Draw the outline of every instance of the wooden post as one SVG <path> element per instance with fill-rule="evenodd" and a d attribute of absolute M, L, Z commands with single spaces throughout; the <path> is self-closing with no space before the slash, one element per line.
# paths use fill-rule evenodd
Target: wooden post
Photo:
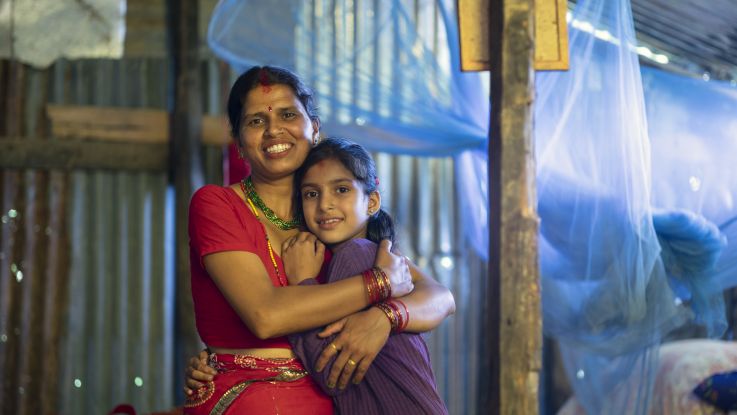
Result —
<path fill-rule="evenodd" d="M 0 272 L 0 289 L 7 294 L 7 305 L 2 310 L 3 318 L 6 328 L 1 349 L 4 353 L 0 376 L 0 390 L 1 414 L 18 414 L 22 401 L 20 372 L 22 306 L 23 287 L 16 279 L 16 272 L 6 272 L 14 264 L 20 264 L 25 254 L 26 234 L 26 217 L 20 216 L 25 214 L 27 204 L 23 172 L 17 170 L 11 171 L 0 171 L 0 179 L 4 181 L 4 196 L 13 201 L 8 206 L 21 213 L 15 222 L 15 226 L 3 230 L 3 236 L 8 237 L 3 243 L 6 250 L 4 261 L 0 261 L 4 268 L 4 272 Z M 24 97 L 23 92 L 26 75 L 26 66 L 14 60 L 2 62 L 6 69 L 3 79 L 3 92 L 1 98 L 4 102 L 4 114 L 0 128 L 4 134 L 17 135 L 23 134 Z"/>
<path fill-rule="evenodd" d="M 485 362 L 491 375 L 488 393 L 487 413 L 531 415 L 538 413 L 538 389 L 542 345 L 537 241 L 538 221 L 536 210 L 534 157 L 532 131 L 532 105 L 534 94 L 533 44 L 534 34 L 534 0 L 491 0 L 489 25 L 491 82 L 491 122 L 489 136 L 489 179 L 490 221 L 487 329 L 489 339 L 489 356 Z"/>
<path fill-rule="evenodd" d="M 183 402 L 183 376 L 187 357 L 194 355 L 202 347 L 195 327 L 193 306 L 190 289 L 188 229 L 188 208 L 190 199 L 195 189 L 204 184 L 202 168 L 200 141 L 203 109 L 200 82 L 200 63 L 198 53 L 198 0 L 167 0 L 168 25 L 171 60 L 171 73 L 173 85 L 170 89 L 173 99 L 171 110 L 170 135 L 170 181 L 175 187 L 175 239 L 176 243 L 175 256 L 176 290 L 175 345 L 175 402 Z"/>

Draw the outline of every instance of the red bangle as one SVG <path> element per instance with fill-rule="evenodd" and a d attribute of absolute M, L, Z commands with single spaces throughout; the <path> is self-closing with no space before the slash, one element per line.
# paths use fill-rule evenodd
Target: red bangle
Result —
<path fill-rule="evenodd" d="M 396 316 L 396 326 L 393 331 L 396 332 L 401 329 L 401 328 L 403 324 L 403 317 L 399 309 L 399 307 L 392 301 L 390 300 L 385 302 L 393 311 L 393 312 Z"/>
<path fill-rule="evenodd" d="M 365 287 L 366 287 L 369 304 L 375 304 L 381 301 L 381 293 L 378 285 L 376 280 L 375 273 L 373 269 L 369 269 L 362 272 Z"/>
<path fill-rule="evenodd" d="M 374 273 L 376 280 L 378 286 L 380 290 L 380 296 L 382 300 L 386 299 L 391 297 L 391 284 L 389 279 L 385 272 L 381 268 L 377 267 L 373 267 L 372 269 Z"/>
<path fill-rule="evenodd" d="M 378 308 L 384 312 L 390 323 L 392 333 L 396 331 L 399 327 L 399 320 L 397 315 L 391 305 L 386 302 L 380 302 L 374 306 Z"/>
<path fill-rule="evenodd" d="M 399 299 L 393 299 L 392 298 L 391 303 L 396 306 L 396 302 L 400 304 L 404 310 L 404 315 L 401 322 L 398 332 L 401 332 L 405 330 L 409 322 L 409 312 L 407 307 L 405 303 Z M 401 314 L 398 310 L 398 305 L 397 308 L 398 313 Z"/>

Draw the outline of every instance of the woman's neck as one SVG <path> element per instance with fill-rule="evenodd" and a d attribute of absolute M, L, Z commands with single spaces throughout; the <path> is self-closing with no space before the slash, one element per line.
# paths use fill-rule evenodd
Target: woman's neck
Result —
<path fill-rule="evenodd" d="M 287 220 L 291 219 L 294 215 L 293 203 L 293 174 L 283 178 L 274 180 L 261 178 L 256 175 L 252 175 L 251 179 L 255 190 L 266 206 L 273 210 L 276 215 L 281 218 Z"/>

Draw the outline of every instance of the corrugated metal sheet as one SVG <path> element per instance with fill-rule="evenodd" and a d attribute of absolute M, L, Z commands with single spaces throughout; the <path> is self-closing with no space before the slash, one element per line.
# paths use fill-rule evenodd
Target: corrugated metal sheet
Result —
<path fill-rule="evenodd" d="M 172 236 L 171 197 L 167 197 L 167 180 L 164 174 L 113 172 L 74 172 L 72 179 L 72 192 L 70 203 L 71 257 L 69 314 L 60 387 L 62 413 L 104 413 L 112 408 L 112 404 L 128 402 L 143 410 L 165 409 L 173 405 L 173 311 Z"/>
<path fill-rule="evenodd" d="M 0 309 L 0 352 L 3 376 L 2 389 L 3 413 L 106 413 L 117 403 L 132 403 L 141 411 L 163 410 L 174 406 L 174 379 L 173 332 L 173 208 L 165 171 L 158 173 L 114 171 L 75 171 L 71 173 L 5 170 L 1 172 L 2 242 L 0 249 Z M 43 114 L 37 110 L 47 90 L 48 102 L 60 104 L 166 108 L 168 63 L 162 59 L 129 59 L 116 61 L 104 60 L 60 61 L 45 72 L 26 68 L 21 88 L 25 112 L 20 135 L 35 131 Z M 206 149 L 204 158 L 209 182 L 220 182 L 220 149 Z M 203 75 L 216 92 L 210 99 L 219 100 L 216 73 L 203 66 Z"/>
<path fill-rule="evenodd" d="M 484 351 L 480 350 L 481 344 L 481 315 L 484 304 L 486 265 L 465 242 L 461 230 L 461 213 L 456 208 L 456 200 L 461 197 L 455 185 L 453 158 L 420 158 L 374 154 L 382 190 L 382 204 L 387 207 L 399 226 L 398 235 L 399 249 L 453 292 L 456 303 L 456 313 L 435 330 L 425 335 L 430 351 L 439 391 L 447 404 L 451 414 L 465 414 L 476 413 L 479 379 L 479 361 Z"/>

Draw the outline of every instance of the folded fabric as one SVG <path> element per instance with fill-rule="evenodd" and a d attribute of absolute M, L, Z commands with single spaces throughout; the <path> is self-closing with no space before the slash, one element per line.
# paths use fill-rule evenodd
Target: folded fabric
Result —
<path fill-rule="evenodd" d="M 726 412 L 737 410 L 737 371 L 718 373 L 707 378 L 694 389 L 693 393 L 703 400 Z"/>

